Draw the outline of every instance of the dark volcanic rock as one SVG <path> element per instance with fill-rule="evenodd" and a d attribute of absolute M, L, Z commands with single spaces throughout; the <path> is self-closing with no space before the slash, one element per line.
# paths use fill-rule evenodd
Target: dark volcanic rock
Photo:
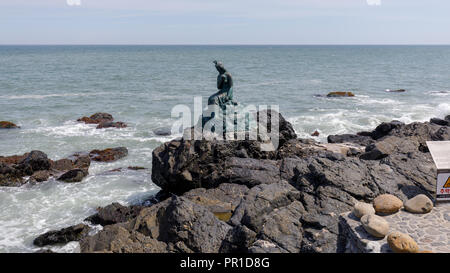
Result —
<path fill-rule="evenodd" d="M 86 123 L 87 124 L 97 124 L 99 125 L 95 128 L 97 129 L 110 128 L 126 128 L 127 124 L 123 122 L 114 122 L 114 119 L 112 115 L 107 113 L 96 113 L 89 117 L 83 117 L 77 120 L 77 121 Z"/>
<path fill-rule="evenodd" d="M 87 124 L 99 124 L 103 122 L 112 122 L 114 119 L 112 115 L 107 113 L 103 113 L 99 112 L 101 113 L 96 113 L 92 115 L 89 117 L 83 117 L 77 120 L 77 121 L 84 122 Z"/>
<path fill-rule="evenodd" d="M 78 241 L 88 235 L 89 229 L 87 225 L 81 224 L 62 229 L 58 231 L 50 231 L 37 237 L 33 242 L 33 244 L 40 247 L 48 245 L 63 244 L 73 241 Z"/>
<path fill-rule="evenodd" d="M 105 226 L 129 221 L 137 216 L 143 207 L 139 206 L 123 206 L 118 203 L 114 203 L 102 208 L 97 208 L 97 214 L 91 216 L 85 219 L 85 221 L 89 221 L 93 224 Z"/>
<path fill-rule="evenodd" d="M 433 118 L 430 120 L 430 124 L 431 123 L 443 126 L 450 126 L 450 121 L 437 118 Z"/>
<path fill-rule="evenodd" d="M 110 162 L 115 161 L 127 156 L 128 154 L 128 149 L 125 147 L 119 147 L 117 148 L 110 148 L 103 150 L 94 150 L 89 153 L 90 156 L 92 160 L 96 161 L 105 162 Z"/>
<path fill-rule="evenodd" d="M 356 201 L 370 202 L 381 194 L 392 194 L 405 201 L 419 194 L 424 194 L 431 198 L 435 192 L 436 170 L 430 154 L 424 147 L 426 140 L 450 140 L 449 127 L 430 123 L 419 123 L 405 124 L 396 121 L 382 124 L 373 131 L 340 138 L 344 142 L 367 144 L 365 148 L 355 144 L 319 143 L 312 140 L 288 139 L 274 152 L 262 152 L 258 141 L 239 141 L 173 140 L 153 150 L 152 180 L 163 189 L 161 197 L 140 210 L 114 205 L 105 210 L 103 218 L 110 219 L 104 229 L 95 235 L 84 238 L 80 243 L 82 252 L 184 252 L 261 253 L 340 252 L 346 249 L 340 237 L 338 218 L 340 214 L 351 210 Z"/>
<path fill-rule="evenodd" d="M 164 243 L 135 231 L 130 231 L 120 225 L 110 225 L 105 227 L 102 231 L 91 237 L 87 237 L 80 241 L 81 252 L 127 253 L 160 253 L 167 252 L 167 245 Z"/>
<path fill-rule="evenodd" d="M 51 165 L 51 163 L 46 154 L 40 151 L 33 151 L 28 154 L 28 155 L 24 160 L 19 163 L 21 165 L 25 167 L 30 166 L 33 172 L 39 171 L 42 170 L 49 170 Z"/>
<path fill-rule="evenodd" d="M 90 156 L 87 154 L 78 153 L 66 158 L 55 161 L 51 161 L 51 169 L 57 171 L 66 171 L 74 169 L 83 169 L 88 170 L 90 166 L 91 162 Z"/>
<path fill-rule="evenodd" d="M 367 136 L 356 135 L 348 134 L 344 134 L 342 135 L 329 135 L 327 139 L 329 144 L 330 143 L 353 143 L 361 145 L 366 146 L 373 143 L 374 141 L 371 137 Z"/>
<path fill-rule="evenodd" d="M 10 129 L 21 128 L 15 124 L 11 122 L 5 121 L 0 121 L 0 129 Z"/>
<path fill-rule="evenodd" d="M 84 169 L 74 169 L 65 173 L 58 178 L 58 180 L 63 181 L 68 183 L 81 182 L 85 176 L 86 177 L 88 175 L 88 171 Z"/>
<path fill-rule="evenodd" d="M 63 179 L 71 182 L 75 182 L 79 179 L 87 175 L 90 164 L 90 158 L 88 155 L 76 154 L 67 158 L 55 161 L 48 159 L 47 155 L 40 151 L 33 151 L 20 156 L 0 157 L 0 186 L 20 186 L 28 182 L 36 183 L 46 181 L 51 177 L 55 176 L 56 177 L 62 176 Z M 29 179 L 23 179 L 29 175 Z M 83 172 L 86 175 L 82 176 Z"/>
<path fill-rule="evenodd" d="M 126 128 L 127 126 L 127 124 L 123 122 L 115 122 L 109 121 L 105 121 L 100 123 L 99 124 L 96 128 L 96 129 L 111 128 Z"/>

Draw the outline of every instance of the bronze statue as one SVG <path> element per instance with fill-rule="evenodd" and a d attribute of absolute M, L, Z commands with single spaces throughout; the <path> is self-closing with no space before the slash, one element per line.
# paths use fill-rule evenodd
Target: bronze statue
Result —
<path fill-rule="evenodd" d="M 226 105 L 235 105 L 238 103 L 233 102 L 233 80 L 231 75 L 224 67 L 223 63 L 214 61 L 215 66 L 219 74 L 217 78 L 217 87 L 219 90 L 218 92 L 210 96 L 208 100 L 208 105 L 218 105 L 222 110 L 226 110 Z"/>

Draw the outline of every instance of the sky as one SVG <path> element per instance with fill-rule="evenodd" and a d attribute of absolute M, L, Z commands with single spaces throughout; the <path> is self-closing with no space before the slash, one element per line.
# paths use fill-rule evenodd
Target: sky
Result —
<path fill-rule="evenodd" d="M 0 0 L 0 44 L 450 44 L 450 1 L 446 0 Z"/>

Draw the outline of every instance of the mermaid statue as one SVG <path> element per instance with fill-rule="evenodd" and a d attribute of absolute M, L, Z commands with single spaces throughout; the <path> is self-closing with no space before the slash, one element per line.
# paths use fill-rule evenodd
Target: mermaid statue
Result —
<path fill-rule="evenodd" d="M 214 60 L 215 67 L 219 73 L 217 77 L 217 89 L 219 90 L 208 98 L 208 105 L 207 109 L 204 109 L 201 121 L 202 131 L 204 136 L 210 132 L 216 135 L 223 135 L 223 137 L 227 139 L 232 138 L 235 133 L 248 133 L 249 124 L 256 128 L 254 124 L 256 121 L 253 116 L 246 112 L 245 106 L 239 106 L 233 99 L 233 80 L 231 75 L 224 67 L 223 63 Z"/>
<path fill-rule="evenodd" d="M 218 105 L 225 112 L 227 105 L 238 105 L 233 100 L 233 80 L 231 75 L 224 67 L 223 63 L 214 61 L 215 66 L 219 74 L 217 78 L 217 86 L 218 92 L 210 96 L 208 100 L 208 105 Z"/>

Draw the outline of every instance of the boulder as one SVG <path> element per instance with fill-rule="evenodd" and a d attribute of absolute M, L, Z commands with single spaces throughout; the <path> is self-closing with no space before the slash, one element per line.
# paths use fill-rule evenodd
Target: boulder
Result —
<path fill-rule="evenodd" d="M 310 135 L 316 137 L 320 136 L 320 132 L 318 132 L 317 130 L 315 131 Z"/>
<path fill-rule="evenodd" d="M 136 217 L 142 209 L 142 206 L 124 206 L 118 203 L 114 203 L 102 208 L 97 208 L 97 213 L 85 219 L 85 221 L 88 221 L 96 225 L 101 225 L 103 226 L 126 222 Z"/>
<path fill-rule="evenodd" d="M 379 216 L 375 215 L 365 214 L 367 215 L 362 216 L 360 220 L 363 227 L 369 234 L 375 237 L 379 238 L 383 238 L 388 234 L 389 230 L 389 223 L 383 218 Z"/>
<path fill-rule="evenodd" d="M 327 97 L 353 97 L 355 96 L 354 93 L 350 92 L 334 91 L 336 92 L 331 92 L 327 94 Z"/>
<path fill-rule="evenodd" d="M 384 214 L 392 214 L 397 212 L 402 208 L 403 204 L 403 203 L 400 199 L 393 195 L 389 194 L 382 194 L 374 199 L 373 204 L 374 208 L 377 213 Z"/>
<path fill-rule="evenodd" d="M 67 183 L 71 183 L 80 182 L 88 175 L 88 171 L 84 169 L 73 169 L 61 175 L 57 180 L 62 181 Z"/>
<path fill-rule="evenodd" d="M 430 212 L 433 208 L 433 203 L 430 199 L 430 198 L 423 194 L 419 194 L 411 199 L 407 200 L 404 205 L 405 209 L 410 212 L 412 213 L 416 213 L 423 214 Z"/>
<path fill-rule="evenodd" d="M 5 121 L 0 121 L 0 129 L 8 129 L 21 128 L 15 124 L 11 122 Z"/>
<path fill-rule="evenodd" d="M 33 242 L 34 245 L 41 247 L 48 245 L 63 244 L 73 241 L 78 241 L 88 235 L 89 231 L 89 226 L 82 224 L 77 225 L 66 228 L 64 228 L 58 231 L 50 231 L 37 237 Z"/>
<path fill-rule="evenodd" d="M 393 251 L 393 252 L 398 253 L 416 253 L 419 251 L 419 247 L 417 243 L 409 235 L 399 232 L 393 232 L 388 235 L 387 240 L 388 244 Z"/>
<path fill-rule="evenodd" d="M 103 150 L 94 150 L 89 153 L 90 158 L 95 161 L 106 162 L 110 162 L 115 161 L 127 156 L 128 154 L 128 149 L 125 147 L 120 147 L 116 148 L 110 148 Z"/>
<path fill-rule="evenodd" d="M 353 213 L 356 217 L 360 218 L 365 215 L 370 215 L 375 214 L 375 209 L 374 209 L 372 204 L 370 204 L 363 202 L 356 202 L 353 209 Z"/>
<path fill-rule="evenodd" d="M 42 170 L 49 170 L 51 165 L 51 163 L 46 154 L 40 151 L 31 151 L 24 160 L 19 163 L 23 167 L 21 168 L 31 167 L 32 171 L 34 172 Z"/>
<path fill-rule="evenodd" d="M 430 124 L 431 123 L 443 126 L 450 126 L 450 121 L 445 120 L 437 118 L 433 118 L 430 120 Z"/>

